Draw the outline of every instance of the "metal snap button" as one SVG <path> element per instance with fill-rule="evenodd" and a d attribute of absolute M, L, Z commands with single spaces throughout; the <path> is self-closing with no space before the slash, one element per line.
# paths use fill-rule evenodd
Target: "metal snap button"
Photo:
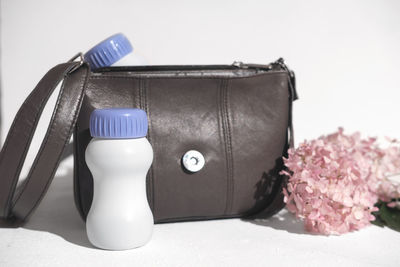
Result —
<path fill-rule="evenodd" d="M 187 151 L 182 158 L 182 161 L 184 168 L 191 172 L 197 172 L 201 170 L 204 167 L 205 163 L 205 159 L 203 155 L 198 151 L 194 150 L 189 150 L 191 151 Z"/>

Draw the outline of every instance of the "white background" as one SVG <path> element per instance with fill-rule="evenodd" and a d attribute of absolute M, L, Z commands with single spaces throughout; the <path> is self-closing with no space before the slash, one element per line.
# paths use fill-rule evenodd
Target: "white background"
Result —
<path fill-rule="evenodd" d="M 297 75 L 297 86 L 300 100 L 295 103 L 294 111 L 296 142 L 330 133 L 342 125 L 348 133 L 359 130 L 365 135 L 400 137 L 399 101 L 400 97 L 399 73 L 400 51 L 400 1 L 342 1 L 276 1 L 125 1 L 121 0 L 107 1 L 1 0 L 1 31 L 2 134 L 3 140 L 15 114 L 29 92 L 49 68 L 67 60 L 79 51 L 85 51 L 99 41 L 117 32 L 123 32 L 130 38 L 136 50 L 153 64 L 230 64 L 235 60 L 258 63 L 268 63 L 282 56 Z M 223 263 L 225 258 L 218 258 L 218 254 L 234 260 L 230 263 L 262 258 L 252 255 L 257 252 L 264 253 L 270 258 L 266 262 L 285 256 L 285 250 L 291 253 L 282 263 L 290 263 L 290 256 L 297 265 L 305 258 L 294 253 L 299 250 L 306 256 L 308 250 L 296 248 L 308 244 L 316 244 L 307 249 L 316 249 L 314 265 L 323 262 L 333 265 L 339 263 L 360 265 L 371 264 L 399 265 L 399 256 L 373 246 L 384 246 L 390 239 L 372 240 L 367 235 L 368 231 L 375 231 L 370 236 L 385 238 L 391 236 L 399 243 L 399 234 L 386 229 L 382 230 L 375 227 L 339 238 L 323 239 L 326 250 L 321 247 L 317 237 L 296 233 L 278 227 L 264 227 L 263 233 L 258 226 L 237 221 L 224 222 L 177 224 L 157 226 L 159 233 L 165 230 L 165 235 L 157 236 L 160 240 L 185 228 L 187 233 L 198 232 L 213 226 L 222 231 L 231 224 L 235 227 L 245 227 L 249 237 L 239 252 L 229 247 L 233 241 L 228 239 L 228 247 L 209 246 L 189 238 L 193 243 L 188 244 L 181 240 L 190 255 L 203 255 L 198 261 L 208 265 L 213 262 L 204 255 L 211 255 L 217 258 L 215 262 Z M 66 243 L 66 250 L 77 250 L 75 242 L 56 230 L 46 236 L 46 229 L 32 227 L 33 231 L 25 228 L 7 230 L 6 234 L 13 237 L 7 250 L 0 247 L 0 254 L 14 255 L 27 242 L 40 249 L 60 249 Z M 159 252 L 164 251 L 166 262 L 176 259 L 176 265 L 185 265 L 179 259 L 181 252 L 168 258 L 168 243 L 163 245 L 158 241 Z M 58 212 L 54 207 L 42 210 L 41 217 L 33 217 L 33 222 L 54 218 L 45 212 Z M 84 235 L 83 226 L 74 210 L 70 213 L 76 220 L 74 225 L 78 235 Z M 267 232 L 282 241 L 275 246 L 270 243 Z M 142 257 L 147 264 L 157 265 L 156 259 Z M 68 196 L 65 201 L 72 201 L 72 188 L 67 184 Z M 84 260 L 89 261 L 85 247 L 81 254 Z M 346 249 L 330 254 L 330 248 L 339 250 L 343 245 Z M 46 207 L 50 197 L 46 197 L 42 206 Z M 267 234 L 264 244 L 259 236 Z M 370 256 L 363 260 L 362 250 Z M 255 251 L 244 251 L 245 247 L 252 247 Z M 224 249 L 227 255 L 214 253 Z M 5 261 L 12 265 L 12 255 Z M 38 246 L 35 237 L 43 241 Z M 209 242 L 217 242 L 222 239 L 215 238 Z M 21 238 L 21 242 L 14 241 L 16 236 Z M 70 167 L 66 167 L 67 175 L 71 172 Z M 62 207 L 74 205 L 69 202 Z M 149 256 L 155 252 L 148 249 Z M 50 190 L 59 190 L 53 185 Z M 363 247 L 357 248 L 358 241 Z M 46 112 L 50 114 L 51 107 Z M 56 260 L 59 256 L 50 259 Z"/>
<path fill-rule="evenodd" d="M 334 131 L 339 126 L 343 126 L 350 132 L 358 130 L 367 135 L 388 135 L 400 138 L 399 102 L 400 96 L 399 73 L 400 51 L 400 1 L 389 1 L 242 1 L 106 1 L 2 0 L 1 5 L 3 112 L 3 134 L 7 131 L 18 108 L 32 88 L 50 67 L 67 60 L 79 51 L 85 51 L 99 41 L 117 32 L 123 32 L 130 38 L 135 48 L 153 64 L 191 64 L 232 63 L 235 59 L 247 62 L 268 63 L 283 56 L 291 68 L 296 70 L 300 99 L 295 106 L 295 127 L 297 140 L 309 139 Z"/>

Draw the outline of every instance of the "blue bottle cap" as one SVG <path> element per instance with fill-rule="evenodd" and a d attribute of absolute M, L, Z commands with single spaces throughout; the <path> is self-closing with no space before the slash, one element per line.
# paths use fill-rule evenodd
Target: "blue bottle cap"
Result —
<path fill-rule="evenodd" d="M 118 33 L 106 39 L 95 46 L 85 53 L 84 58 L 86 62 L 88 62 L 92 69 L 110 66 L 125 56 L 133 51 L 132 45 L 126 37 L 122 33 Z"/>
<path fill-rule="evenodd" d="M 112 108 L 108 109 L 96 109 L 91 113 L 90 120 L 90 133 L 92 137 L 115 139 L 142 138 L 146 136 L 148 129 L 148 121 L 146 112 L 144 110 L 133 108 Z"/>

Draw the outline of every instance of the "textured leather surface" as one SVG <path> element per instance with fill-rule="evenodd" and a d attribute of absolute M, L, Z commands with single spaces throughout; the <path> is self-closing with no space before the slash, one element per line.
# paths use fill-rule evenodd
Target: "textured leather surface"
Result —
<path fill-rule="evenodd" d="M 92 177 L 84 161 L 84 152 L 90 140 L 88 125 L 90 113 L 96 108 L 121 107 L 137 107 L 147 111 L 149 118 L 149 131 L 148 138 L 154 149 L 154 161 L 147 178 L 148 198 L 156 222 L 162 222 L 232 217 L 249 215 L 266 208 L 272 203 L 275 207 L 269 207 L 269 216 L 283 207 L 281 192 L 285 180 L 277 174 L 282 167 L 281 158 L 288 147 L 287 131 L 289 123 L 291 101 L 288 84 L 288 74 L 283 71 L 257 72 L 253 69 L 236 71 L 230 70 L 217 70 L 194 75 L 183 70 L 166 72 L 143 72 L 126 69 L 113 70 L 91 75 L 77 123 L 75 134 L 75 202 L 84 219 L 91 205 L 93 190 Z M 206 162 L 205 167 L 197 173 L 189 173 L 182 167 L 181 158 L 190 149 L 198 150 L 204 155 Z"/>

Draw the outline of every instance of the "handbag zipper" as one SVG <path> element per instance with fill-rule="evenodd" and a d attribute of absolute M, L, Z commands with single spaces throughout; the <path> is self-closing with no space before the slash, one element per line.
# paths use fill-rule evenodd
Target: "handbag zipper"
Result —
<path fill-rule="evenodd" d="M 124 72 L 128 71 L 135 72 L 152 72 L 175 71 L 225 71 L 223 70 L 230 71 L 237 69 L 251 69 L 261 71 L 268 71 L 275 70 L 279 71 L 281 69 L 274 69 L 273 66 L 276 65 L 279 60 L 284 60 L 280 58 L 280 59 L 272 63 L 267 65 L 259 64 L 248 64 L 238 61 L 233 62 L 231 65 L 157 65 L 135 66 L 121 66 L 107 67 L 101 68 L 94 70 L 94 73 L 117 72 Z"/>
<path fill-rule="evenodd" d="M 241 70 L 245 71 L 247 70 L 252 71 L 255 73 L 275 71 L 285 71 L 288 75 L 289 86 L 291 97 L 293 101 L 299 98 L 296 91 L 295 73 L 288 68 L 288 67 L 285 63 L 283 58 L 279 58 L 279 59 L 267 65 L 249 63 L 245 63 L 238 61 L 233 62 L 231 65 L 159 65 L 137 66 L 128 66 L 108 67 L 96 69 L 93 73 L 93 75 L 100 75 L 112 72 L 116 73 L 121 72 L 132 72 L 139 75 L 163 74 L 164 73 L 172 72 L 170 75 L 180 76 L 193 75 L 201 71 L 200 75 L 209 75 L 215 73 L 218 75 L 225 72 L 232 74 L 232 70 Z M 232 76 L 240 75 L 240 71 L 235 75 L 234 73 Z"/>

